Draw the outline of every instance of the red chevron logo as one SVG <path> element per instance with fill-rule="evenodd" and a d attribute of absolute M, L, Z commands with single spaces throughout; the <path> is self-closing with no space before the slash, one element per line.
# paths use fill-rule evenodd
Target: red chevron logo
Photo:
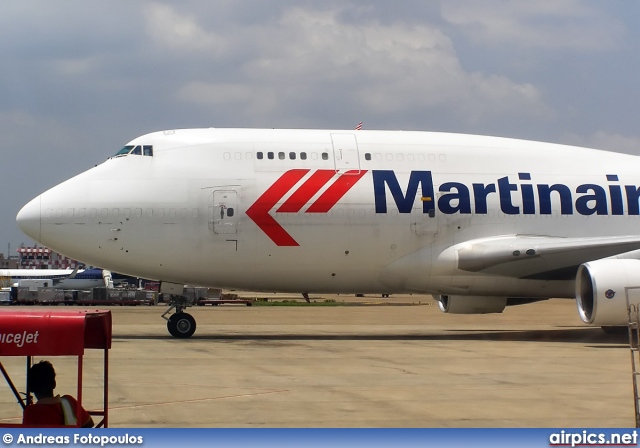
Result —
<path fill-rule="evenodd" d="M 298 213 L 324 186 L 333 181 L 307 209 L 304 213 L 327 213 L 364 175 L 367 171 L 348 171 L 339 175 L 334 181 L 336 170 L 317 170 L 302 183 L 276 211 L 276 213 Z M 283 197 L 311 171 L 307 169 L 294 169 L 286 172 L 271 185 L 246 211 L 247 216 L 278 246 L 300 246 L 296 241 L 269 213 Z"/>

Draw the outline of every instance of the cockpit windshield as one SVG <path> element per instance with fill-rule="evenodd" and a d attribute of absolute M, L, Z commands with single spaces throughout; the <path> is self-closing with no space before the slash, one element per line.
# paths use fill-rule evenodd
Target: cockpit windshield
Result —
<path fill-rule="evenodd" d="M 113 156 L 115 157 L 129 154 L 130 152 L 134 147 L 132 146 L 126 146 L 124 147 Z"/>
<path fill-rule="evenodd" d="M 129 155 L 134 155 L 153 156 L 153 145 L 138 145 L 136 146 L 130 145 L 124 147 L 112 157 L 119 157 Z"/>

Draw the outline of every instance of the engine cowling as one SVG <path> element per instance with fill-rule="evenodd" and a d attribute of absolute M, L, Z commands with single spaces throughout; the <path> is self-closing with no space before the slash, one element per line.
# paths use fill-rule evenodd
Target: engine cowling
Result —
<path fill-rule="evenodd" d="M 582 264 L 578 270 L 576 280 L 576 301 L 580 317 L 585 323 L 602 326 L 628 326 L 628 309 L 629 305 L 639 306 L 640 302 L 640 260 L 628 259 L 605 259 Z"/>
<path fill-rule="evenodd" d="M 458 314 L 477 314 L 502 313 L 507 305 L 507 297 L 477 296 L 445 295 L 439 295 L 437 299 L 440 310 L 445 313 Z"/>

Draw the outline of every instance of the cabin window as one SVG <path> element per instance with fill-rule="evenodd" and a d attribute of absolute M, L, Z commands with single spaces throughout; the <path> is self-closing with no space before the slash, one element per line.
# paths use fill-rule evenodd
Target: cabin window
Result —
<path fill-rule="evenodd" d="M 233 217 L 234 215 L 234 208 L 229 207 L 229 208 L 226 209 L 226 213 L 228 217 Z"/>
<path fill-rule="evenodd" d="M 329 157 L 328 153 L 324 152 L 322 154 L 322 160 L 328 160 L 329 158 Z"/>
<path fill-rule="evenodd" d="M 257 158 L 258 160 L 262 160 L 263 158 L 263 153 L 261 152 L 257 152 Z"/>
<path fill-rule="evenodd" d="M 273 152 L 269 152 L 267 153 L 268 159 L 273 160 L 274 158 L 274 154 Z"/>
<path fill-rule="evenodd" d="M 281 160 L 285 160 L 285 153 L 283 152 L 279 152 L 278 154 L 278 158 Z"/>
<path fill-rule="evenodd" d="M 289 157 L 291 160 L 295 160 L 296 158 L 296 154 L 295 152 L 291 152 L 289 153 Z"/>
<path fill-rule="evenodd" d="M 307 155 L 306 152 L 301 152 L 300 157 L 301 160 L 305 160 L 307 159 Z"/>
<path fill-rule="evenodd" d="M 365 160 L 369 161 L 372 160 L 372 157 L 370 153 L 365 153 Z"/>

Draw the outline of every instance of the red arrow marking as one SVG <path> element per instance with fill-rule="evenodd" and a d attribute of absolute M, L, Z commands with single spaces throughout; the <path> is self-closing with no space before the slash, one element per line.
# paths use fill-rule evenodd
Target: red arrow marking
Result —
<path fill-rule="evenodd" d="M 284 195 L 310 171 L 307 169 L 298 170 L 294 169 L 286 172 L 253 203 L 246 212 L 247 216 L 255 222 L 261 230 L 279 246 L 300 246 L 269 213 L 269 212 Z"/>
<path fill-rule="evenodd" d="M 311 198 L 328 182 L 332 179 L 335 174 L 335 170 L 318 170 L 308 179 L 304 183 L 301 187 L 297 189 L 277 211 L 278 212 L 298 213 L 304 205 L 308 203 Z"/>
<path fill-rule="evenodd" d="M 359 172 L 356 169 L 351 171 L 348 171 L 340 176 L 306 211 L 306 213 L 327 213 L 366 173 L 368 171 L 364 170 Z"/>
<path fill-rule="evenodd" d="M 278 246 L 300 246 L 297 242 L 269 213 L 282 198 L 302 179 L 309 173 L 309 169 L 295 169 L 286 172 L 259 197 L 249 208 L 246 212 L 247 216 L 254 221 L 259 228 Z M 318 191 L 331 181 L 336 174 L 335 170 L 317 170 L 278 208 L 277 213 L 298 213 Z M 305 212 L 309 213 L 326 213 L 368 172 L 353 170 L 340 175 Z"/>

